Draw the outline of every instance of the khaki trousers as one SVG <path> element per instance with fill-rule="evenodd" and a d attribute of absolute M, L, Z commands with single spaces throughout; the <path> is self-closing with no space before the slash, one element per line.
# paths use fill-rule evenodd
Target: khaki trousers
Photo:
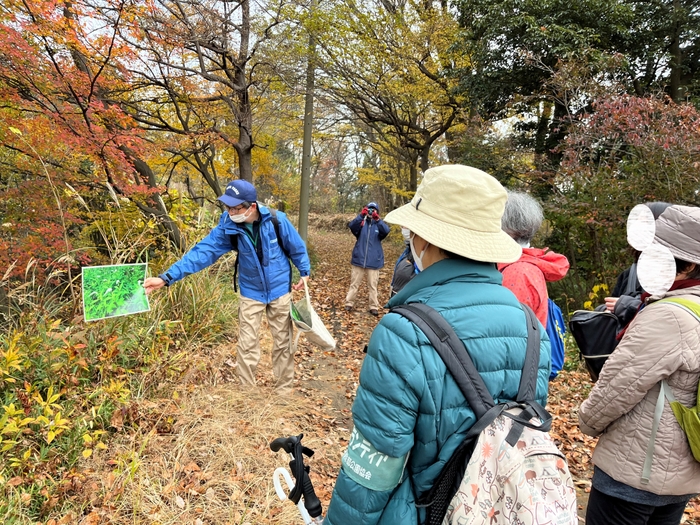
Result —
<path fill-rule="evenodd" d="M 292 346 L 292 323 L 290 312 L 291 292 L 267 304 L 243 297 L 239 297 L 239 335 L 237 361 L 238 374 L 242 385 L 248 386 L 255 385 L 255 377 L 256 369 L 260 359 L 259 330 L 263 313 L 265 311 L 273 342 L 271 354 L 273 374 L 276 381 L 274 388 L 277 393 L 285 394 L 291 392 L 292 383 L 294 378 L 294 356 Z"/>
<path fill-rule="evenodd" d="M 354 307 L 355 298 L 362 281 L 366 277 L 369 290 L 369 309 L 379 310 L 378 291 L 379 269 L 369 269 L 351 266 L 351 284 L 345 300 L 345 306 Z"/>

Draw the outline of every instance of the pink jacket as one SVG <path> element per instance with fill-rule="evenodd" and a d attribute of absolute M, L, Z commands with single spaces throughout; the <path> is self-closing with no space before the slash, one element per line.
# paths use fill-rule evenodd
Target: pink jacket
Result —
<path fill-rule="evenodd" d="M 566 274 L 569 268 L 569 262 L 565 256 L 547 249 L 529 248 L 523 248 L 521 257 L 517 262 L 506 264 L 499 264 L 498 269 L 503 273 L 503 284 L 513 292 L 521 303 L 528 304 L 544 327 L 547 323 L 548 297 L 546 283 L 562 279 Z"/>
<path fill-rule="evenodd" d="M 634 319 L 614 353 L 609 358 L 588 398 L 579 408 L 579 424 L 582 431 L 591 436 L 600 435 L 593 457 L 594 463 L 612 478 L 635 488 L 661 495 L 682 495 L 700 492 L 700 463 L 693 458 L 686 437 L 666 401 L 656 439 L 650 481 L 647 485 L 640 481 L 647 448 L 650 438 L 660 381 L 665 378 L 677 400 L 688 407 L 695 406 L 700 376 L 700 323 L 695 316 L 671 304 L 655 303 L 660 297 L 653 297 Z M 665 297 L 680 297 L 700 303 L 700 285 L 668 292 Z"/>

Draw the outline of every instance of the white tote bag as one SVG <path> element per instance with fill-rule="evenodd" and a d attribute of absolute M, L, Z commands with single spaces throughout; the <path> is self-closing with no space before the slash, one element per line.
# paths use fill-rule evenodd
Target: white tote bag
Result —
<path fill-rule="evenodd" d="M 297 328 L 298 332 L 294 342 L 295 351 L 298 344 L 298 339 L 302 332 L 304 333 L 308 341 L 323 350 L 333 350 L 336 346 L 336 342 L 315 311 L 312 306 L 306 281 L 304 281 L 305 297 L 298 301 L 291 303 L 291 316 L 294 324 Z"/>

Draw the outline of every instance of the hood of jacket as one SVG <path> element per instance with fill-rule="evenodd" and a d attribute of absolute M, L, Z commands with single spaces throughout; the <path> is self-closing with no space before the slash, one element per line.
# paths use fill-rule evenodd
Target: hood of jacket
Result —
<path fill-rule="evenodd" d="M 521 258 L 517 261 L 513 263 L 502 263 L 498 265 L 499 272 L 511 265 L 525 262 L 537 266 L 542 272 L 547 282 L 557 281 L 563 278 L 569 270 L 569 262 L 565 255 L 557 253 L 546 248 L 523 248 Z"/>

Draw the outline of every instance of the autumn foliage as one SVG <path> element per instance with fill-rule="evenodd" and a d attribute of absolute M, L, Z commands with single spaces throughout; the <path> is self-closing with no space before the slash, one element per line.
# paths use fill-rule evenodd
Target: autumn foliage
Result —
<path fill-rule="evenodd" d="M 661 201 L 696 206 L 700 203 L 697 190 L 700 185 L 700 113 L 690 104 L 674 104 L 668 98 L 647 97 L 643 98 L 624 95 L 600 99 L 593 106 L 593 111 L 572 123 L 568 136 L 560 147 L 562 158 L 561 166 L 553 175 L 555 190 L 548 202 L 549 218 L 551 222 L 551 244 L 569 257 L 581 290 L 570 292 L 579 296 L 591 289 L 596 282 L 614 283 L 614 278 L 631 260 L 625 237 L 625 222 L 630 209 L 641 202 Z M 577 282 L 575 278 L 569 280 L 570 286 Z"/>
<path fill-rule="evenodd" d="M 682 2 L 660 1 L 645 7 L 641 2 L 588 0 L 575 7 L 554 1 L 520 2 L 517 14 L 508 0 L 458 2 L 381 0 L 316 2 L 187 0 L 5 0 L 0 7 L 0 444 L 0 521 L 23 523 L 122 523 L 197 520 L 216 504 L 218 522 L 289 523 L 297 516 L 268 501 L 266 431 L 316 428 L 318 494 L 327 502 L 351 422 L 349 413 L 366 342 L 375 321 L 342 313 L 352 239 L 344 226 L 360 204 L 376 199 L 385 211 L 410 199 L 420 179 L 419 168 L 457 162 L 481 167 L 509 186 L 525 188 L 544 202 L 547 220 L 538 242 L 568 256 L 572 271 L 549 291 L 567 311 L 597 304 L 633 256 L 624 239 L 628 210 L 645 200 L 700 205 L 700 114 L 697 107 L 699 20 Z M 261 200 L 296 213 L 300 197 L 305 75 L 308 64 L 317 64 L 310 205 L 324 216 L 311 216 L 316 306 L 339 341 L 339 350 L 319 356 L 303 344 L 298 357 L 300 407 L 280 407 L 264 432 L 255 422 L 270 417 L 268 399 L 240 396 L 231 406 L 220 391 L 233 387 L 236 299 L 231 287 L 231 258 L 165 291 L 148 314 L 90 324 L 82 320 L 79 274 L 84 265 L 147 262 L 152 273 L 159 272 L 208 232 L 222 212 L 215 200 L 228 180 L 241 177 L 254 180 Z M 572 355 L 561 381 L 552 385 L 550 408 L 555 417 L 554 432 L 585 495 L 593 441 L 577 431 L 576 410 L 591 386 Z M 227 428 L 207 427 L 206 438 L 228 453 L 226 438 L 249 445 L 244 457 L 217 469 L 207 440 L 196 443 L 200 422 L 213 419 L 208 401 L 219 406 Z M 246 410 L 255 421 L 229 417 L 231 410 Z M 392 261 L 403 247 L 398 240 L 388 248 Z M 190 441 L 171 445 L 184 433 Z"/>

